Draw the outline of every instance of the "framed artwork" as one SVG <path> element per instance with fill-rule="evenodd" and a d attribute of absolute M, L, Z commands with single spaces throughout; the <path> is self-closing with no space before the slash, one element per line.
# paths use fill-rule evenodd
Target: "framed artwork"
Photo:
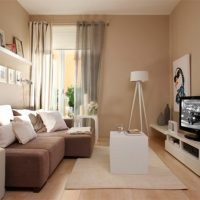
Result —
<path fill-rule="evenodd" d="M 16 73 L 16 84 L 18 85 L 22 85 L 21 81 L 22 79 L 22 73 L 20 71 L 16 71 L 15 75 Z"/>
<path fill-rule="evenodd" d="M 11 84 L 15 84 L 16 82 L 15 70 L 11 69 L 8 69 L 8 83 Z"/>
<path fill-rule="evenodd" d="M 174 96 L 173 94 L 174 101 L 174 110 L 175 112 L 179 112 L 179 108 L 180 98 L 184 96 L 189 96 L 190 94 L 190 55 L 188 54 L 178 59 L 173 62 L 173 86 Z"/>
<path fill-rule="evenodd" d="M 4 31 L 0 29 L 0 46 L 5 47 L 6 44 L 5 39 L 5 35 Z"/>
<path fill-rule="evenodd" d="M 22 41 L 20 40 L 16 37 L 13 38 L 13 43 L 15 44 L 16 48 L 16 53 L 21 56 L 24 57 L 23 48 Z"/>
<path fill-rule="evenodd" d="M 0 82 L 3 83 L 7 83 L 7 67 L 5 67 L 1 65 L 0 66 Z"/>

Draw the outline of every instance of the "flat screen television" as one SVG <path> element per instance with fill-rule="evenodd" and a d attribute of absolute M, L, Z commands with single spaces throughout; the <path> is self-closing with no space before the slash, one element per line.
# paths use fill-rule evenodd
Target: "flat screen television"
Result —
<path fill-rule="evenodd" d="M 200 141 L 200 96 L 189 96 L 185 97 L 181 97 L 180 101 L 179 120 L 179 127 L 180 129 L 186 131 L 191 133 L 185 134 L 185 136 L 186 138 L 191 139 L 196 141 Z"/>

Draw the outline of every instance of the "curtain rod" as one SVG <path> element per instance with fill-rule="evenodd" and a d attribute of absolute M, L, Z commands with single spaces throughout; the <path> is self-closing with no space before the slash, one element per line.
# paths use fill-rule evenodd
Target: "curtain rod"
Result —
<path fill-rule="evenodd" d="M 76 21 L 75 23 L 70 22 L 72 23 L 68 23 L 62 22 L 64 23 L 60 22 L 56 23 L 57 22 L 52 22 L 51 25 L 76 25 Z M 108 26 L 110 25 L 110 22 L 105 22 L 105 25 Z"/>

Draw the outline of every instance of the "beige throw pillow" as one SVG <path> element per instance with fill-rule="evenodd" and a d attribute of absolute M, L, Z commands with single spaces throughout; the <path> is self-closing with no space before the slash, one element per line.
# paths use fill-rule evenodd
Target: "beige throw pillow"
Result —
<path fill-rule="evenodd" d="M 12 123 L 14 132 L 19 142 L 20 143 L 25 144 L 34 138 L 38 136 L 37 135 L 33 128 L 33 127 L 30 122 L 26 121 L 22 121 L 16 120 L 18 121 L 13 121 Z"/>
<path fill-rule="evenodd" d="M 31 122 L 29 117 L 25 115 L 20 115 L 22 116 L 14 116 L 14 121 L 26 121 Z"/>
<path fill-rule="evenodd" d="M 0 147 L 4 148 L 8 146 L 14 142 L 16 138 L 15 139 L 15 135 L 12 128 L 12 124 L 11 123 L 7 125 L 0 126 Z"/>
<path fill-rule="evenodd" d="M 55 132 L 53 131 L 68 129 L 68 128 L 60 113 L 57 111 L 48 111 L 46 112 L 39 112 L 40 115 L 44 124 L 45 124 L 47 131 L 48 132 Z"/>
<path fill-rule="evenodd" d="M 47 132 L 47 130 L 39 114 L 36 115 L 36 116 L 33 114 L 29 114 L 29 117 L 34 129 L 36 132 L 37 133 Z"/>

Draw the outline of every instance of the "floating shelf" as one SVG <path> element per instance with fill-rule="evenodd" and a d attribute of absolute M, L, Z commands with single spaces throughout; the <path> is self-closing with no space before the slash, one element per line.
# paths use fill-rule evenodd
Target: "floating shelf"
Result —
<path fill-rule="evenodd" d="M 5 48 L 0 46 L 0 62 L 2 58 L 3 60 L 8 59 L 9 59 L 15 62 L 16 63 L 28 65 L 32 65 L 32 63 L 28 60 L 24 58 L 9 50 Z"/>

